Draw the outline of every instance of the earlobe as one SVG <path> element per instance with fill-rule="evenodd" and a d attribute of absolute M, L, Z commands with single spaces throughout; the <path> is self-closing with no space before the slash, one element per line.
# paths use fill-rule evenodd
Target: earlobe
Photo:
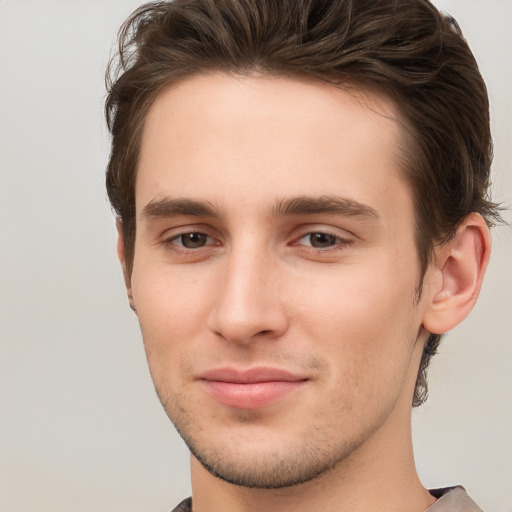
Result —
<path fill-rule="evenodd" d="M 122 220 L 120 217 L 116 217 L 117 241 L 117 255 L 121 265 L 126 290 L 129 302 L 130 308 L 136 313 L 136 309 L 134 303 L 132 290 L 131 283 L 131 277 L 128 271 L 125 254 L 125 248 L 123 231 Z"/>
<path fill-rule="evenodd" d="M 429 332 L 436 334 L 441 334 L 450 330 L 460 323 L 470 312 L 476 302 L 481 288 L 484 275 L 489 259 L 491 245 L 489 231 L 484 219 L 479 214 L 473 213 L 466 218 L 450 241 L 436 249 L 436 259 L 432 266 L 431 271 L 433 275 L 429 292 L 429 299 L 423 320 L 423 327 Z"/>

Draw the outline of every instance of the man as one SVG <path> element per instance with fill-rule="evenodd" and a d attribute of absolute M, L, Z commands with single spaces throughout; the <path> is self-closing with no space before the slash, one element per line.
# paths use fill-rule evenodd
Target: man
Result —
<path fill-rule="evenodd" d="M 486 89 L 472 55 L 454 20 L 442 16 L 427 0 L 258 0 L 178 0 L 142 6 L 121 30 L 118 67 L 111 70 L 106 112 L 113 139 L 107 178 L 109 198 L 118 216 L 119 249 L 130 305 L 139 319 L 152 378 L 161 402 L 191 452 L 192 498 L 179 505 L 175 511 L 411 511 L 480 510 L 461 488 L 426 491 L 414 467 L 410 426 L 411 406 L 421 404 L 427 397 L 426 370 L 443 334 L 465 319 L 476 301 L 490 253 L 489 226 L 500 217 L 487 195 L 491 150 Z"/>

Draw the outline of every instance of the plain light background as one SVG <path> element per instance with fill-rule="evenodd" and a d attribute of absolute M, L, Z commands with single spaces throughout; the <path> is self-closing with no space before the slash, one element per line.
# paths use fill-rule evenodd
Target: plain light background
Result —
<path fill-rule="evenodd" d="M 104 95 L 103 72 L 119 25 L 140 2 L 131 0 L 0 0 L 0 512 L 106 512 L 167 511 L 190 492 L 187 451 L 158 403 L 150 380 L 136 319 L 128 307 L 115 254 L 115 229 L 103 186 L 109 139 L 102 116 Z M 512 464 L 512 231 L 505 227 L 495 230 L 493 256 L 478 306 L 467 321 L 447 337 L 431 367 L 429 402 L 413 414 L 418 469 L 427 487 L 462 483 L 486 512 L 511 512 Z M 440 0 L 436 3 L 458 19 L 479 61 L 490 92 L 495 143 L 494 185 L 496 200 L 512 202 L 512 0 Z"/>

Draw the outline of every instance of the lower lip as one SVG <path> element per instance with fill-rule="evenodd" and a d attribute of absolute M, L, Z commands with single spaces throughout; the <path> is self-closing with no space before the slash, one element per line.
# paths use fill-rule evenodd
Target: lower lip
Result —
<path fill-rule="evenodd" d="M 228 406 L 243 409 L 259 409 L 270 405 L 282 398 L 294 392 L 303 386 L 307 380 L 293 381 L 274 381 L 254 383 L 238 383 L 219 381 L 202 380 L 202 383 L 207 393 L 219 402 Z"/>

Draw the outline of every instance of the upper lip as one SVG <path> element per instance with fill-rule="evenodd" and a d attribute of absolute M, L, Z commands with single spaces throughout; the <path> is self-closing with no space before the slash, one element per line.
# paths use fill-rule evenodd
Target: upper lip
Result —
<path fill-rule="evenodd" d="M 247 369 L 239 369 L 228 367 L 224 367 L 207 371 L 201 374 L 198 379 L 202 380 L 246 384 L 281 381 L 290 382 L 303 381 L 308 379 L 303 376 L 299 376 L 285 370 L 271 367 L 254 367 Z"/>

